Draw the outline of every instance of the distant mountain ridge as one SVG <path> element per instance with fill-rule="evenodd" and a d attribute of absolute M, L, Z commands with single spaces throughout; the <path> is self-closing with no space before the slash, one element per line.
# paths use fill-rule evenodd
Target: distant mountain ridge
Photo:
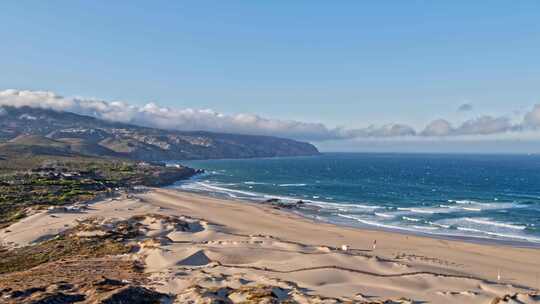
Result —
<path fill-rule="evenodd" d="M 198 131 L 178 131 L 144 127 L 130 124 L 101 120 L 93 117 L 81 115 L 69 112 L 58 112 L 53 110 L 25 107 L 11 107 L 3 106 L 0 115 L 0 141 L 7 145 L 35 145 L 39 146 L 50 145 L 57 149 L 66 153 L 76 153 L 82 155 L 120 157 L 138 160 L 158 161 L 196 159 L 239 158 L 290 156 L 303 156 L 320 154 L 317 148 L 311 144 L 294 140 L 267 136 L 244 135 Z"/>

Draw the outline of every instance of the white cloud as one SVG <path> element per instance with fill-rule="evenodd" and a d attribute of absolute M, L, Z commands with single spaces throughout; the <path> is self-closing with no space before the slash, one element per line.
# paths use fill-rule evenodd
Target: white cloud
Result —
<path fill-rule="evenodd" d="M 22 91 L 9 89 L 9 90 L 0 91 L 0 104 L 4 105 L 23 106 L 39 107 L 44 108 L 49 108 L 57 110 L 63 110 L 68 108 L 73 105 L 73 101 L 68 99 L 63 98 L 51 92 L 45 91 Z"/>
<path fill-rule="evenodd" d="M 26 106 L 72 112 L 108 120 L 129 123 L 158 128 L 182 130 L 202 130 L 218 132 L 265 135 L 269 135 L 315 141 L 358 139 L 377 139 L 446 137 L 459 138 L 466 136 L 481 136 L 509 134 L 522 134 L 525 129 L 529 130 L 540 129 L 540 105 L 536 105 L 533 110 L 526 114 L 522 123 L 512 124 L 509 118 L 503 117 L 482 116 L 465 122 L 455 128 L 445 118 L 432 121 L 420 132 L 405 124 L 393 123 L 380 126 L 372 125 L 363 129 L 332 128 L 320 123 L 312 123 L 290 120 L 283 120 L 266 118 L 258 115 L 241 113 L 233 115 L 227 115 L 208 109 L 181 109 L 162 107 L 154 103 L 149 103 L 143 106 L 137 106 L 121 101 L 109 101 L 87 98 L 69 98 L 47 91 L 31 91 L 5 90 L 0 92 L 0 106 L 12 106 L 19 107 Z M 0 107 L 0 116 L 2 111 Z"/>
<path fill-rule="evenodd" d="M 449 122 L 443 119 L 438 119 L 434 121 L 433 121 L 427 125 L 421 134 L 425 136 L 447 136 L 453 133 L 454 130 Z"/>
<path fill-rule="evenodd" d="M 525 115 L 523 123 L 525 127 L 535 128 L 539 128 L 540 126 L 540 104 L 536 104 L 532 110 Z"/>
<path fill-rule="evenodd" d="M 470 135 L 471 134 L 484 135 L 500 133 L 511 131 L 515 128 L 511 122 L 509 118 L 503 117 L 481 116 L 481 117 L 464 122 L 460 127 L 455 130 L 455 133 L 458 134 Z"/>
<path fill-rule="evenodd" d="M 42 91 L 30 91 L 6 90 L 0 92 L 0 105 L 20 107 L 25 106 L 72 112 L 108 120 L 168 129 L 189 130 L 204 130 L 220 132 L 281 136 L 309 140 L 320 140 L 337 139 L 343 137 L 341 129 L 337 128 L 331 129 L 320 123 L 310 123 L 288 120 L 280 120 L 264 118 L 253 114 L 245 114 L 227 115 L 208 109 L 177 109 L 161 107 L 154 103 L 149 103 L 143 106 L 136 106 L 120 101 L 114 101 L 110 102 L 96 99 L 74 98 L 66 98 L 52 92 Z"/>
<path fill-rule="evenodd" d="M 464 122 L 456 128 L 452 127 L 451 123 L 446 120 L 442 119 L 435 120 L 429 123 L 422 132 L 421 135 L 431 137 L 455 136 L 476 135 L 484 136 L 494 134 L 503 134 L 509 132 L 516 132 L 521 130 L 522 126 L 518 124 L 512 124 L 511 120 L 507 117 L 494 117 L 485 115 L 480 117 L 468 120 Z"/>
<path fill-rule="evenodd" d="M 389 137 L 393 137 L 412 136 L 416 135 L 416 131 L 411 127 L 407 125 L 401 124 L 387 124 L 379 127 L 372 125 L 364 129 L 346 130 L 342 132 L 344 134 L 343 138 L 355 138 L 360 137 L 364 138 L 376 137 L 380 137 L 384 138 Z"/>

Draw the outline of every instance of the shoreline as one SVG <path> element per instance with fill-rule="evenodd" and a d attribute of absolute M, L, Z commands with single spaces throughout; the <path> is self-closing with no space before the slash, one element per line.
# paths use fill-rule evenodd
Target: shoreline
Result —
<path fill-rule="evenodd" d="M 497 156 L 493 158 L 438 156 L 405 155 L 390 156 L 377 153 L 360 155 L 349 153 L 327 154 L 313 158 L 254 161 L 245 160 L 227 161 L 215 160 L 186 162 L 192 167 L 208 169 L 207 175 L 179 184 L 179 189 L 226 199 L 234 199 L 261 202 L 274 198 L 285 204 L 301 201 L 306 203 L 298 209 L 309 217 L 343 226 L 371 229 L 437 238 L 508 246 L 540 248 L 540 233 L 538 188 L 532 177 L 538 177 L 533 168 L 535 163 L 526 158 L 520 158 Z M 466 165 L 465 169 L 451 165 L 455 162 Z M 524 178 L 523 182 L 518 183 L 519 178 Z"/>
<path fill-rule="evenodd" d="M 23 246 L 51 238 L 87 219 L 102 218 L 105 223 L 136 218 L 143 232 L 137 245 L 139 249 L 125 257 L 131 260 L 138 260 L 144 265 L 144 274 L 148 276 L 147 287 L 162 293 L 174 295 L 179 303 L 202 300 L 209 292 L 219 290 L 230 295 L 260 286 L 269 286 L 303 303 L 340 303 L 353 300 L 359 303 L 382 303 L 391 298 L 397 303 L 493 303 L 493 299 L 515 295 L 527 300 L 522 303 L 539 303 L 540 299 L 537 295 L 540 266 L 540 253 L 538 249 L 480 244 L 352 227 L 339 226 L 304 217 L 286 210 L 280 210 L 267 205 L 214 198 L 189 192 L 163 188 L 145 188 L 117 198 L 108 199 L 91 204 L 86 211 L 78 213 L 58 213 L 42 212 L 24 219 L 6 229 L 0 229 L 0 240 L 7 244 Z M 404 297 L 411 300 L 398 300 Z"/>
<path fill-rule="evenodd" d="M 338 227 L 347 227 L 360 230 L 368 230 L 399 234 L 429 238 L 437 240 L 444 240 L 462 242 L 481 245 L 504 246 L 514 248 L 523 248 L 536 249 L 540 250 L 540 243 L 530 242 L 525 240 L 521 241 L 515 240 L 504 240 L 492 238 L 484 238 L 475 236 L 471 237 L 457 235 L 443 234 L 439 234 L 413 231 L 405 229 L 380 227 L 376 225 L 360 224 L 356 225 L 339 224 L 329 221 L 325 221 L 318 219 L 311 218 L 302 214 L 299 211 L 298 215 L 311 219 L 316 222 L 322 222 L 337 226 Z"/>
<path fill-rule="evenodd" d="M 356 224 L 338 223 L 337 221 L 327 220 L 320 218 L 316 218 L 299 209 L 278 208 L 284 211 L 297 215 L 303 218 L 318 222 L 334 225 L 338 227 L 345 227 L 362 230 L 369 230 L 430 238 L 441 240 L 458 241 L 476 244 L 484 245 L 505 246 L 519 248 L 523 248 L 540 249 L 540 242 L 535 242 L 522 239 L 500 239 L 487 237 L 475 236 L 468 237 L 463 235 L 456 235 L 440 233 L 434 233 L 415 231 L 411 229 L 396 227 L 397 228 L 384 227 L 376 225 L 372 225 L 361 223 Z M 228 197 L 217 192 L 207 191 L 208 192 L 196 191 L 192 191 L 176 187 L 182 183 L 196 180 L 202 176 L 195 175 L 187 179 L 176 182 L 172 185 L 166 186 L 161 188 L 180 192 L 209 197 L 210 198 L 226 200 L 236 202 L 272 207 L 274 206 L 263 201 L 251 200 L 243 198 Z M 269 197 L 273 195 L 260 193 Z M 308 200 L 297 199 L 300 201 L 310 201 Z M 279 195 L 274 196 L 278 199 Z"/>
<path fill-rule="evenodd" d="M 202 205 L 189 207 L 191 215 L 234 229 L 245 229 L 246 226 L 265 235 L 267 228 L 273 237 L 303 244 L 303 246 L 328 247 L 338 252 L 343 245 L 347 245 L 350 251 L 359 251 L 369 255 L 374 254 L 378 261 L 392 261 L 401 260 L 401 256 L 411 263 L 404 269 L 410 270 L 417 267 L 421 271 L 432 271 L 441 275 L 454 275 L 480 279 L 498 285 L 497 272 L 512 276 L 509 282 L 502 278 L 501 283 L 506 286 L 539 289 L 537 278 L 540 267 L 540 251 L 536 248 L 528 248 L 475 243 L 458 240 L 449 240 L 370 229 L 340 226 L 304 217 L 286 210 L 279 210 L 261 204 L 220 199 L 188 192 L 169 189 L 152 189 L 147 197 L 163 196 L 175 200 Z M 230 218 L 224 220 L 219 216 L 204 215 L 209 212 L 229 213 L 229 209 L 233 209 L 226 218 L 234 216 L 232 223 Z M 236 212 L 244 213 L 253 218 L 237 217 Z M 372 241 L 377 239 L 377 248 L 372 250 Z M 391 297 L 392 293 L 386 294 L 382 294 Z M 159 206 L 167 207 L 168 203 Z M 534 264 L 526 266 L 530 261 Z M 443 303 L 452 302 L 447 299 Z M 193 208 L 198 209 L 195 213 Z"/>
<path fill-rule="evenodd" d="M 510 241 L 491 239 L 484 239 L 477 237 L 472 237 L 445 235 L 440 235 L 425 233 L 400 230 L 369 225 L 356 226 L 350 225 L 342 225 L 327 221 L 310 217 L 300 212 L 284 208 L 275 208 L 275 206 L 261 202 L 256 202 L 247 200 L 221 197 L 222 196 L 213 196 L 209 193 L 198 193 L 175 188 L 171 186 L 160 188 L 150 188 L 150 191 L 163 190 L 176 192 L 201 199 L 208 199 L 236 204 L 242 204 L 263 210 L 277 210 L 289 216 L 295 216 L 294 220 L 304 221 L 308 223 L 317 225 L 321 224 L 332 227 L 336 229 L 345 229 L 355 231 L 359 233 L 367 232 L 388 234 L 397 237 L 412 237 L 434 241 L 446 241 L 473 245 L 495 247 L 503 246 L 503 248 L 516 249 L 521 249 L 534 250 L 538 252 L 540 259 L 540 244 L 524 241 Z"/>

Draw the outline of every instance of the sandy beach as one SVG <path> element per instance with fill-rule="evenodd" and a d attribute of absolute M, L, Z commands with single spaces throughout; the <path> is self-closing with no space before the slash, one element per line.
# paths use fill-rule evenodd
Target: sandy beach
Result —
<path fill-rule="evenodd" d="M 168 189 L 151 189 L 143 192 L 98 202 L 89 206 L 88 210 L 76 213 L 38 213 L 0 231 L 0 242 L 5 246 L 18 247 L 48 239 L 88 218 L 101 218 L 108 222 L 138 216 L 146 235 L 139 240 L 139 250 L 126 258 L 141 260 L 150 279 L 146 286 L 161 292 L 175 295 L 176 303 L 206 303 L 208 297 L 218 298 L 225 291 L 228 302 L 237 303 L 246 300 L 246 291 L 251 287 L 268 286 L 277 298 L 293 300 L 300 303 L 330 303 L 351 301 L 356 303 L 375 303 L 391 299 L 396 303 L 540 303 L 540 297 L 535 295 L 539 286 L 540 264 L 540 250 L 497 245 L 489 245 L 408 235 L 390 232 L 342 227 L 310 220 L 270 206 L 219 199 Z M 186 224 L 181 227 L 168 221 L 165 217 L 174 217 Z"/>

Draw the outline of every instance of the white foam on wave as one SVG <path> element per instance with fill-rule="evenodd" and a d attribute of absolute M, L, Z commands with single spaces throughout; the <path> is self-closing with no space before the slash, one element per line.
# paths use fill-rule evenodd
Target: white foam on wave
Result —
<path fill-rule="evenodd" d="M 449 203 L 453 203 L 457 205 L 440 204 L 439 207 L 443 208 L 468 211 L 479 212 L 486 210 L 499 210 L 524 207 L 518 203 L 500 202 L 488 203 L 480 202 L 472 200 L 448 200 Z"/>
<path fill-rule="evenodd" d="M 211 171 L 205 170 L 203 173 L 198 175 L 199 177 L 203 176 L 218 175 L 225 175 L 226 171 L 227 170 L 213 170 Z"/>
<path fill-rule="evenodd" d="M 378 222 L 368 220 L 360 218 L 350 215 L 340 214 L 336 214 L 340 217 L 351 219 L 357 221 L 366 225 L 374 226 L 384 228 L 398 230 L 402 230 L 406 231 L 419 232 L 417 230 L 401 226 L 386 224 Z"/>
<path fill-rule="evenodd" d="M 374 216 L 375 215 L 379 217 L 388 218 L 393 218 L 396 216 L 391 214 L 386 213 L 382 213 L 374 212 Z"/>
<path fill-rule="evenodd" d="M 415 218 L 404 216 L 402 216 L 402 219 L 408 221 L 415 222 L 419 222 L 422 220 L 420 219 Z"/>
<path fill-rule="evenodd" d="M 427 222 L 431 226 L 424 226 L 414 225 L 409 227 L 390 224 L 373 221 L 351 215 L 341 214 L 336 214 L 340 217 L 354 220 L 367 225 L 389 229 L 425 233 L 428 231 L 433 234 L 438 235 L 470 237 L 473 235 L 469 234 L 473 232 L 474 237 L 490 239 L 496 238 L 514 240 L 523 240 L 533 242 L 540 242 L 540 238 L 523 235 L 519 235 L 506 233 L 487 231 L 466 227 L 456 226 L 456 230 L 464 232 L 469 232 L 466 235 L 453 233 L 449 230 L 452 226 L 431 222 Z M 440 228 L 447 230 L 441 232 Z"/>
<path fill-rule="evenodd" d="M 308 201 L 310 200 L 306 201 L 312 204 L 324 208 L 331 208 L 347 210 L 364 209 L 372 210 L 384 208 L 385 207 L 379 206 L 369 205 L 353 203 L 348 204 L 346 203 L 322 202 L 324 201 Z"/>
<path fill-rule="evenodd" d="M 446 225 L 430 221 L 427 221 L 428 224 L 433 226 L 446 229 L 450 229 L 451 227 L 450 225 Z"/>
<path fill-rule="evenodd" d="M 435 231 L 440 230 L 438 227 L 421 226 L 417 225 L 409 226 L 404 226 L 397 224 L 393 224 L 385 223 L 369 220 L 370 219 L 360 218 L 352 215 L 336 214 L 340 217 L 349 219 L 354 220 L 363 224 L 370 226 L 378 227 L 393 230 L 398 230 L 419 233 L 428 233 L 438 235 L 446 235 L 443 233 L 438 233 Z"/>
<path fill-rule="evenodd" d="M 407 211 L 415 213 L 432 214 L 438 213 L 432 208 L 414 208 L 398 207 L 397 210 L 403 211 Z"/>
<path fill-rule="evenodd" d="M 413 227 L 417 229 L 424 230 L 424 229 L 427 230 L 439 230 L 439 228 L 437 227 L 422 226 L 414 225 Z"/>
<path fill-rule="evenodd" d="M 466 211 L 472 211 L 477 212 L 482 211 L 482 209 L 473 207 L 469 207 L 455 206 L 441 204 L 433 207 L 399 207 L 395 209 L 403 212 L 396 212 L 396 215 L 415 213 L 418 214 L 437 214 L 454 213 Z"/>
<path fill-rule="evenodd" d="M 479 218 L 461 217 L 463 218 L 444 219 L 434 222 L 428 222 L 430 225 L 442 227 L 449 229 L 444 233 L 451 235 L 492 239 L 494 238 L 498 239 L 523 240 L 534 242 L 539 242 L 540 238 L 526 234 L 522 232 L 527 227 L 519 225 L 498 222 L 488 218 Z M 458 234 L 457 231 L 463 232 Z"/>
<path fill-rule="evenodd" d="M 451 203 L 462 204 L 470 205 L 471 204 L 480 205 L 484 204 L 485 205 L 489 205 L 489 203 L 482 203 L 472 200 L 449 200 L 447 201 Z"/>
<path fill-rule="evenodd" d="M 526 226 L 518 225 L 503 223 L 491 220 L 492 219 L 478 218 L 464 218 L 464 220 L 470 222 L 478 224 L 494 226 L 501 227 L 518 230 L 522 230 L 526 229 Z"/>
<path fill-rule="evenodd" d="M 373 210 L 377 209 L 386 208 L 381 206 L 369 205 L 354 203 L 341 203 L 329 202 L 317 200 L 301 198 L 290 196 L 276 195 L 245 191 L 233 189 L 225 188 L 213 185 L 207 184 L 202 184 L 203 187 L 214 190 L 219 190 L 223 192 L 231 192 L 248 195 L 251 197 L 258 197 L 262 199 L 278 199 L 287 202 L 295 202 L 300 201 L 326 209 L 334 209 L 344 211 L 358 211 L 363 209 L 368 210 Z M 320 196 L 313 196 L 312 197 L 317 198 Z"/>
<path fill-rule="evenodd" d="M 494 203 L 481 202 L 473 200 L 448 200 L 449 203 L 454 203 L 459 205 L 463 205 L 474 206 L 478 208 L 487 209 L 502 209 L 514 207 L 519 207 L 519 204 L 507 202 L 508 203 L 500 202 L 492 202 Z"/>
<path fill-rule="evenodd" d="M 293 183 L 289 184 L 280 184 L 277 186 L 282 187 L 302 187 L 307 186 L 307 184 L 301 183 Z"/>
<path fill-rule="evenodd" d="M 259 182 L 251 181 L 247 181 L 245 182 L 244 183 L 244 184 L 249 185 L 265 185 L 269 183 Z"/>
<path fill-rule="evenodd" d="M 249 196 L 254 197 L 259 196 L 259 194 L 252 192 L 227 188 L 222 187 L 205 183 L 201 182 L 195 182 L 195 184 L 204 188 L 215 190 L 226 193 L 235 193 Z"/>
<path fill-rule="evenodd" d="M 486 231 L 473 228 L 466 227 L 462 227 L 458 226 L 457 230 L 476 233 L 478 234 L 482 234 L 496 237 L 500 238 L 515 239 L 524 240 L 534 242 L 540 242 L 540 238 L 533 237 L 529 236 L 512 234 L 496 232 Z"/>

